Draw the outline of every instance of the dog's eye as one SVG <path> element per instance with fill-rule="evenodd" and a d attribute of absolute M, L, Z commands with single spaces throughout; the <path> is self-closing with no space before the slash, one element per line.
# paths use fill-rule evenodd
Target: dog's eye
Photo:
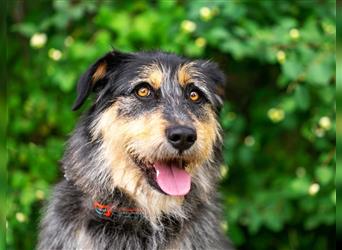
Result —
<path fill-rule="evenodd" d="M 197 102 L 201 101 L 202 96 L 200 92 L 195 90 L 192 90 L 189 95 L 189 99 L 193 102 Z"/>
<path fill-rule="evenodd" d="M 136 92 L 137 96 L 142 97 L 147 97 L 151 95 L 151 91 L 148 87 L 144 86 L 141 87 L 136 90 Z"/>

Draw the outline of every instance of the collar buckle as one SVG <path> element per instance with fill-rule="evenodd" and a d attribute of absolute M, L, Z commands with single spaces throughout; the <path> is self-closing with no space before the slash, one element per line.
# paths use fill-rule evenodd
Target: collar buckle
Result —
<path fill-rule="evenodd" d="M 104 205 L 97 202 L 94 202 L 94 205 L 95 211 L 98 215 L 107 217 L 111 217 L 112 213 L 112 210 L 110 206 L 108 205 Z"/>

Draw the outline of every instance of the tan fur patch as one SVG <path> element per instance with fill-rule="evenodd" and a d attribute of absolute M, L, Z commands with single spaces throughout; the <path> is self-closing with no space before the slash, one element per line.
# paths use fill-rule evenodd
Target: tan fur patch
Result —
<path fill-rule="evenodd" d="M 142 81 L 145 81 L 151 84 L 154 89 L 159 89 L 162 83 L 163 77 L 163 72 L 161 68 L 156 64 L 152 64 L 142 68 L 140 75 Z"/>
<path fill-rule="evenodd" d="M 219 130 L 220 126 L 216 119 L 215 114 L 209 106 L 205 107 L 205 112 L 209 115 L 209 119 L 206 122 L 198 121 L 195 116 L 192 116 L 197 133 L 197 139 L 195 145 L 198 157 L 198 158 L 193 164 L 189 166 L 191 173 L 196 169 L 197 165 L 203 163 L 204 161 L 212 159 L 213 155 L 213 146 L 216 142 L 216 140 L 221 140 Z"/>
<path fill-rule="evenodd" d="M 181 66 L 178 70 L 177 75 L 179 84 L 184 87 L 185 86 L 190 83 L 194 82 L 193 76 L 194 78 L 194 76 L 199 74 L 193 66 L 194 64 L 193 62 L 191 63 L 185 64 Z"/>
<path fill-rule="evenodd" d="M 107 67 L 107 66 L 106 62 L 104 62 L 100 64 L 97 68 L 92 77 L 93 83 L 97 83 L 96 82 L 104 77 L 106 73 Z"/>
<path fill-rule="evenodd" d="M 163 76 L 162 71 L 159 69 L 155 70 L 153 70 L 150 74 L 149 78 L 151 83 L 155 89 L 159 89 L 161 85 Z"/>
<path fill-rule="evenodd" d="M 209 120 L 205 122 L 201 122 L 197 121 L 195 122 L 195 126 L 197 131 L 198 137 L 198 141 L 197 142 L 200 148 L 201 154 L 203 154 L 205 158 L 209 158 L 212 152 L 212 147 L 215 142 L 218 133 L 216 124 L 217 122 L 212 111 L 207 107 L 207 111 L 206 111 L 209 115 Z"/>

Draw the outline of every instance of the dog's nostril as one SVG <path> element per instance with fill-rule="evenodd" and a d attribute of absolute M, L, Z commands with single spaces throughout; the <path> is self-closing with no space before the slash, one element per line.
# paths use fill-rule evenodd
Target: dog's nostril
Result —
<path fill-rule="evenodd" d="M 197 138 L 193 135 L 189 135 L 191 136 L 188 136 L 187 141 L 191 143 L 194 143 L 196 139 Z"/>
<path fill-rule="evenodd" d="M 197 138 L 196 132 L 193 128 L 185 126 L 173 126 L 175 127 L 171 127 L 166 130 L 166 135 L 169 142 L 173 147 L 181 151 L 185 150 L 189 148 L 193 145 Z"/>
<path fill-rule="evenodd" d="M 181 140 L 181 136 L 178 134 L 174 134 L 170 136 L 169 139 L 170 140 L 176 142 L 180 140 Z"/>

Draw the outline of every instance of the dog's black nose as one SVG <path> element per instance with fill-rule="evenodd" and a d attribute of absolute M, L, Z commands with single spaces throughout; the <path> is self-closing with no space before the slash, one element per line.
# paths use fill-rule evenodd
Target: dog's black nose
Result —
<path fill-rule="evenodd" d="M 185 126 L 175 126 L 167 129 L 166 130 L 166 134 L 168 141 L 174 148 L 178 150 L 183 151 L 190 148 L 194 143 L 196 141 L 197 137 L 195 129 Z"/>

